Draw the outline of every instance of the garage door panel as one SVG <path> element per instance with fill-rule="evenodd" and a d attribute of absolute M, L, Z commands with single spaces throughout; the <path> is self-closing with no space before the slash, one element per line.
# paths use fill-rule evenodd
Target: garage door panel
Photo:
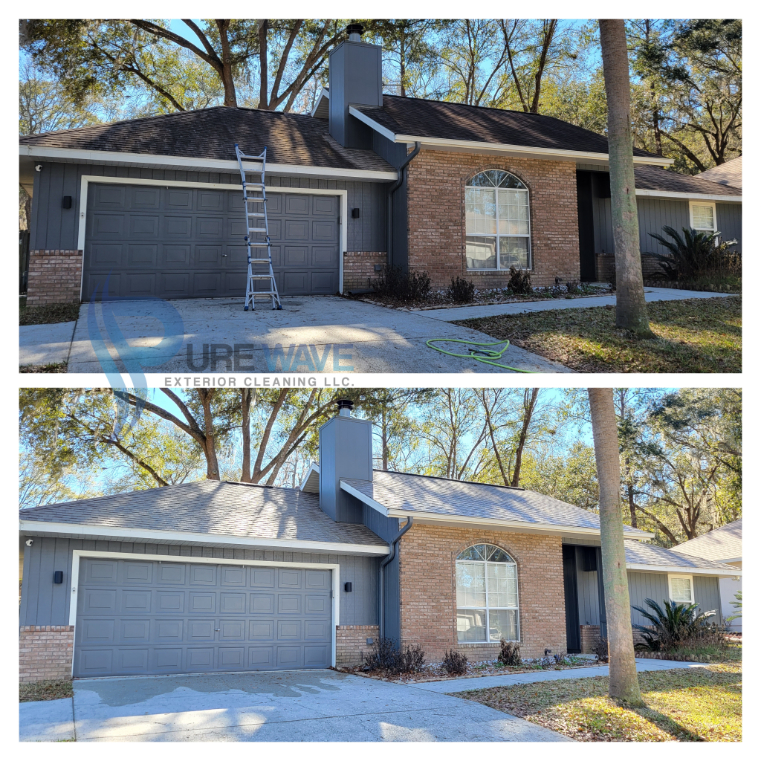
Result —
<path fill-rule="evenodd" d="M 148 297 L 177 298 L 243 297 L 245 290 L 246 250 L 243 239 L 247 232 L 242 210 L 241 191 L 233 186 L 230 190 L 107 184 L 93 183 L 88 194 L 88 210 L 83 279 L 83 300 L 90 300 L 97 286 L 100 293 L 108 275 L 108 297 L 140 299 Z M 338 197 L 303 193 L 278 193 L 273 188 L 268 198 L 269 225 L 276 281 L 282 295 L 331 294 L 338 290 L 339 254 Z M 267 284 L 262 282 L 257 290 L 266 290 Z"/>
<path fill-rule="evenodd" d="M 248 671 L 261 669 L 329 667 L 332 659 L 332 606 L 330 594 L 332 577 L 330 570 L 260 566 L 125 559 L 83 558 L 80 565 L 80 584 L 75 639 L 74 676 L 100 676 L 124 674 L 163 674 L 202 671 Z"/>

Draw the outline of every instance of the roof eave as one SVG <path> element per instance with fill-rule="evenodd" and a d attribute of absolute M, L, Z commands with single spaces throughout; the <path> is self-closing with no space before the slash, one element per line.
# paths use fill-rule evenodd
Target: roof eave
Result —
<path fill-rule="evenodd" d="M 636 189 L 635 193 L 637 197 L 646 197 L 667 198 L 691 200 L 713 201 L 742 203 L 742 195 L 726 195 L 709 193 L 691 192 L 682 192 L 642 189 Z"/>
<path fill-rule="evenodd" d="M 353 106 L 349 106 L 349 113 L 394 143 L 414 143 L 419 142 L 423 148 L 427 146 L 456 148 L 475 151 L 485 151 L 552 158 L 565 158 L 580 161 L 586 161 L 609 162 L 609 155 L 605 153 L 600 153 L 532 147 L 477 141 L 457 140 L 442 138 L 436 138 L 396 133 L 384 127 Z M 649 157 L 633 156 L 634 163 L 643 165 L 668 166 L 673 164 L 675 160 L 664 157 Z"/>
<path fill-rule="evenodd" d="M 730 577 L 739 576 L 743 575 L 741 569 L 725 569 L 698 567 L 689 567 L 664 564 L 660 565 L 655 565 L 639 563 L 627 563 L 627 570 L 638 571 L 645 571 L 686 575 L 698 575 Z"/>

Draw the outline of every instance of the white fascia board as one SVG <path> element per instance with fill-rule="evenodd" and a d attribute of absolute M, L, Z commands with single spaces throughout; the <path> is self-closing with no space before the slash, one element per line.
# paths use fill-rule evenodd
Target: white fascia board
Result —
<path fill-rule="evenodd" d="M 469 149 L 474 151 L 483 150 L 535 155 L 543 155 L 573 159 L 579 161 L 585 160 L 604 161 L 610 160 L 608 154 L 512 145 L 474 141 L 427 137 L 394 133 L 376 122 L 355 107 L 350 106 L 349 111 L 351 115 L 363 122 L 391 141 L 398 143 L 420 143 L 424 146 L 437 146 Z M 673 164 L 673 159 L 658 157 L 654 158 L 633 156 L 634 164 L 666 166 Z"/>
<path fill-rule="evenodd" d="M 358 554 L 369 555 L 388 555 L 388 545 L 363 545 L 335 542 L 324 542 L 308 540 L 258 538 L 198 533 L 124 528 L 78 524 L 20 520 L 20 531 L 25 535 L 48 534 L 57 534 L 100 537 L 108 537 L 117 540 L 128 540 L 143 539 L 155 542 L 234 545 L 262 549 L 293 550 L 313 552 Z"/>
<path fill-rule="evenodd" d="M 319 465 L 313 462 L 310 467 L 299 488 L 303 492 L 305 490 L 313 476 L 315 475 L 319 477 L 320 471 Z M 319 493 L 319 481 L 317 491 L 310 490 L 310 493 Z"/>
<path fill-rule="evenodd" d="M 631 564 L 627 563 L 627 570 L 632 571 L 646 571 L 686 576 L 693 575 L 718 576 L 738 576 L 742 574 L 741 569 L 716 569 L 678 566 L 664 565 L 653 565 L 638 563 Z"/>
<path fill-rule="evenodd" d="M 340 488 L 369 506 L 385 517 L 390 517 L 389 511 L 381 504 L 372 498 L 368 496 L 342 480 L 340 480 Z M 405 513 L 404 517 L 408 517 Z"/>
<path fill-rule="evenodd" d="M 668 198 L 680 199 L 698 201 L 717 201 L 729 203 L 742 203 L 742 196 L 731 196 L 716 194 L 706 194 L 694 193 L 674 192 L 654 190 L 643 190 L 637 189 L 635 192 L 637 197 L 645 197 Z"/>
<path fill-rule="evenodd" d="M 60 159 L 73 162 L 121 163 L 151 166 L 170 166 L 188 170 L 209 170 L 227 172 L 237 174 L 239 169 L 236 161 L 205 158 L 194 158 L 120 152 L 83 150 L 21 145 L 19 151 L 21 156 L 28 156 L 37 158 Z M 311 166 L 280 164 L 267 162 L 267 171 L 276 174 L 300 175 L 325 178 L 394 181 L 398 178 L 397 172 L 373 170 L 341 169 Z"/>
<path fill-rule="evenodd" d="M 329 92 L 326 88 L 322 87 L 318 96 L 315 101 L 315 105 L 312 110 L 310 114 L 313 118 L 321 105 L 323 97 L 324 98 L 329 101 Z"/>

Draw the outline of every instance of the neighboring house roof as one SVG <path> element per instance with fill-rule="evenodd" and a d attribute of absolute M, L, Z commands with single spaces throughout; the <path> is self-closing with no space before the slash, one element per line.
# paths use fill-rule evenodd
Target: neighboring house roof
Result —
<path fill-rule="evenodd" d="M 341 479 L 342 488 L 360 498 L 365 497 L 381 506 L 387 514 L 400 516 L 413 515 L 438 516 L 442 519 L 451 518 L 465 518 L 510 524 L 524 524 L 526 529 L 546 527 L 581 529 L 591 533 L 599 533 L 599 515 L 551 497 L 523 489 L 460 481 L 444 478 L 375 470 L 372 481 L 356 479 Z M 625 534 L 634 538 L 646 538 L 653 535 L 625 526 Z"/>
<path fill-rule="evenodd" d="M 670 570 L 675 572 L 694 573 L 724 572 L 720 575 L 737 575 L 738 568 L 708 559 L 692 557 L 676 552 L 676 548 L 668 549 L 635 541 L 625 540 L 625 546 L 627 567 L 631 570 Z"/>
<path fill-rule="evenodd" d="M 742 556 L 742 518 L 722 527 L 714 529 L 703 535 L 672 548 L 673 552 L 697 558 L 715 561 L 741 560 Z"/>
<path fill-rule="evenodd" d="M 722 185 L 738 188 L 742 189 L 742 158 L 741 156 L 698 174 L 697 177 Z"/>
<path fill-rule="evenodd" d="M 378 547 L 385 554 L 389 546 L 364 525 L 335 522 L 319 508 L 319 497 L 296 489 L 268 487 L 230 482 L 202 481 L 166 487 L 106 496 L 20 510 L 19 519 L 25 523 L 34 522 L 41 531 L 50 530 L 50 524 L 61 524 L 133 531 L 151 531 L 285 541 L 314 542 Z"/>
<path fill-rule="evenodd" d="M 387 162 L 371 150 L 344 148 L 328 134 L 328 125 L 324 120 L 305 115 L 243 108 L 214 107 L 205 109 L 137 119 L 22 137 L 19 142 L 23 146 L 76 150 L 235 161 L 234 146 L 237 142 L 247 155 L 258 155 L 266 146 L 268 164 L 307 165 L 324 168 L 396 172 Z"/>
<path fill-rule="evenodd" d="M 608 154 L 608 141 L 604 136 L 550 116 L 454 103 L 388 95 L 383 95 L 383 107 L 357 105 L 351 107 L 351 111 L 357 111 L 385 130 L 397 136 L 476 142 L 552 150 L 602 154 Z M 663 159 L 640 149 L 633 149 L 636 157 Z"/>
<path fill-rule="evenodd" d="M 731 187 L 718 187 L 716 183 L 705 179 L 700 175 L 694 176 L 686 175 L 653 166 L 641 166 L 635 168 L 635 184 L 637 191 L 644 190 L 696 195 L 742 196 L 742 189 Z"/>

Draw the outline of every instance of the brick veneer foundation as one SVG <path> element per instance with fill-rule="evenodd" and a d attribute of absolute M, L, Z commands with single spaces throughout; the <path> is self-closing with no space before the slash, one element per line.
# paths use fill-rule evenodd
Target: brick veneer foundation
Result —
<path fill-rule="evenodd" d="M 596 256 L 596 280 L 600 282 L 606 282 L 615 283 L 615 254 L 599 253 L 594 256 Z M 643 277 L 644 280 L 651 280 L 655 276 L 664 274 L 657 258 L 651 254 L 641 254 L 641 262 Z"/>
<path fill-rule="evenodd" d="M 71 678 L 74 640 L 74 626 L 22 626 L 20 630 L 19 655 L 19 682 L 33 682 Z"/>
<path fill-rule="evenodd" d="M 586 654 L 594 653 L 600 638 L 600 625 L 580 625 L 581 653 Z"/>
<path fill-rule="evenodd" d="M 57 303 L 79 302 L 82 272 L 82 250 L 30 250 L 27 296 L 27 306 L 39 306 Z"/>
<path fill-rule="evenodd" d="M 343 283 L 344 291 L 369 288 L 371 280 L 377 278 L 380 273 L 374 270 L 376 265 L 386 266 L 387 260 L 387 252 L 344 252 Z"/>
<path fill-rule="evenodd" d="M 458 644 L 456 629 L 455 561 L 458 554 L 472 544 L 489 543 L 503 548 L 517 562 L 521 656 L 528 658 L 541 657 L 547 647 L 555 653 L 566 650 L 562 554 L 560 537 L 497 531 L 483 531 L 415 524 L 400 542 L 401 637 L 403 644 L 419 643 L 425 651 L 427 662 L 440 660 L 447 649 L 454 648 L 466 654 L 470 660 L 494 659 L 499 653 L 499 643 L 471 645 Z"/>
<path fill-rule="evenodd" d="M 375 625 L 348 625 L 344 626 L 338 625 L 336 629 L 336 666 L 351 666 L 360 665 L 363 659 L 363 654 L 371 652 L 373 645 L 367 645 L 367 639 L 371 637 L 375 643 L 379 636 L 379 627 Z"/>
<path fill-rule="evenodd" d="M 434 288 L 448 288 L 452 277 L 461 276 L 472 280 L 478 288 L 503 287 L 509 277 L 503 272 L 478 273 L 466 270 L 465 247 L 465 184 L 474 174 L 489 169 L 501 169 L 516 175 L 529 188 L 530 206 L 532 263 L 532 286 L 554 285 L 556 277 L 563 281 L 580 279 L 576 185 L 576 166 L 574 162 L 490 156 L 442 151 L 422 150 L 408 165 L 408 230 L 409 264 L 412 269 L 428 271 Z"/>

